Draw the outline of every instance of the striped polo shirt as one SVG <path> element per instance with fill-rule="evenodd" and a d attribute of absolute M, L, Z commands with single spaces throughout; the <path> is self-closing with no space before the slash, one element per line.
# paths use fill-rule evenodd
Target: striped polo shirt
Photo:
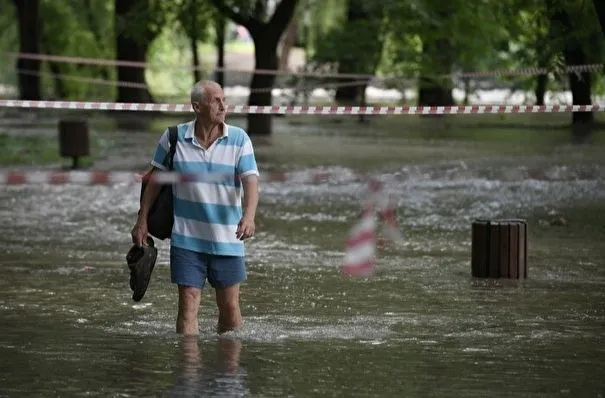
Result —
<path fill-rule="evenodd" d="M 242 216 L 242 197 L 243 191 L 240 178 L 253 174 L 259 175 L 251 141 L 246 132 L 240 128 L 225 124 L 223 134 L 208 149 L 204 149 L 198 142 L 194 134 L 195 120 L 178 125 L 178 139 L 173 163 L 174 171 L 199 175 L 195 182 L 173 184 L 174 223 L 171 238 L 171 245 L 177 247 L 199 252 L 218 255 L 243 256 L 245 252 L 243 242 L 237 239 L 236 234 L 237 226 Z M 166 170 L 162 163 L 169 149 L 169 133 L 167 129 L 160 138 L 151 164 L 162 170 Z"/>

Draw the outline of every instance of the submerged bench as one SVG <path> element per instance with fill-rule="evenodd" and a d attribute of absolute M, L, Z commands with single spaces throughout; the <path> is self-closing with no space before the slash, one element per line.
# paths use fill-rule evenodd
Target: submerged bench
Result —
<path fill-rule="evenodd" d="M 522 219 L 498 219 L 496 220 L 475 220 L 472 224 L 472 248 L 471 269 L 473 277 L 484 278 L 527 279 L 527 222 Z"/>

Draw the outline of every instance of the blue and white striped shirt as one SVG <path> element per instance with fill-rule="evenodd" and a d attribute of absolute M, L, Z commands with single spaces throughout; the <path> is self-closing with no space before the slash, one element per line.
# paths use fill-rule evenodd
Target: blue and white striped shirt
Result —
<path fill-rule="evenodd" d="M 252 174 L 259 175 L 252 145 L 250 138 L 243 129 L 225 124 L 223 134 L 208 149 L 204 149 L 198 142 L 194 134 L 195 119 L 187 123 L 179 124 L 177 144 L 173 162 L 175 172 L 202 175 L 194 182 L 173 184 L 174 222 L 171 238 L 171 245 L 198 252 L 219 255 L 241 256 L 245 255 L 244 244 L 236 236 L 237 226 L 242 216 L 242 185 L 239 179 Z M 160 138 L 151 164 L 162 170 L 166 170 L 162 163 L 169 149 L 169 135 L 168 128 Z"/>

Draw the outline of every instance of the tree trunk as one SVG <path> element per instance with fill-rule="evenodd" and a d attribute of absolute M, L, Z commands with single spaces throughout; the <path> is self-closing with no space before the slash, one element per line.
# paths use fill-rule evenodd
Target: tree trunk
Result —
<path fill-rule="evenodd" d="M 53 61 L 48 61 L 47 64 L 51 73 L 54 86 L 53 94 L 52 99 L 65 99 L 68 95 L 66 86 L 64 80 L 61 75 L 61 63 Z M 49 44 L 47 37 L 41 35 L 39 42 L 39 48 L 42 53 L 47 53 L 52 54 L 54 52 Z"/>
<path fill-rule="evenodd" d="M 536 105 L 541 106 L 545 104 L 545 97 L 548 81 L 548 74 L 541 74 L 536 77 L 536 84 L 534 92 L 536 99 Z"/>
<path fill-rule="evenodd" d="M 360 106 L 362 107 L 366 107 L 367 105 L 367 99 L 366 94 L 367 84 L 363 84 L 365 85 L 358 87 L 358 94 L 360 101 Z M 368 121 L 368 116 L 361 114 L 358 117 L 358 122 L 361 123 Z"/>
<path fill-rule="evenodd" d="M 265 39 L 269 36 L 263 29 L 263 34 L 253 36 L 255 47 L 255 69 L 264 70 L 277 70 L 278 65 L 277 48 L 277 41 L 272 42 Z M 272 105 L 272 90 L 276 76 L 273 74 L 264 74 L 254 73 L 250 85 L 249 105 L 258 105 L 263 106 Z M 272 119 L 271 115 L 263 114 L 248 114 L 248 133 L 251 135 L 270 135 L 272 132 Z"/>
<path fill-rule="evenodd" d="M 446 86 L 435 79 L 424 77 L 420 77 L 419 87 L 418 102 L 418 106 L 449 106 L 454 104 L 451 87 Z"/>
<path fill-rule="evenodd" d="M 446 106 L 453 105 L 454 101 L 452 91 L 451 79 L 443 77 L 429 77 L 439 75 L 448 75 L 452 64 L 451 57 L 451 45 L 447 39 L 441 39 L 433 41 L 428 39 L 424 44 L 423 49 L 423 65 L 424 71 L 419 80 L 418 106 Z"/>
<path fill-rule="evenodd" d="M 592 105 L 591 90 L 591 76 L 590 72 L 583 72 L 579 74 L 573 72 L 569 74 L 569 80 L 570 88 L 574 105 Z M 583 142 L 590 136 L 592 127 L 594 120 L 594 114 L 591 112 L 573 112 L 572 117 L 572 134 L 575 141 L 579 142 Z M 566 65 L 582 65 L 586 64 L 586 57 L 584 51 L 579 47 L 574 48 L 567 48 L 565 52 Z"/>
<path fill-rule="evenodd" d="M 554 33 L 565 37 L 564 50 L 563 50 L 566 66 L 586 64 L 586 55 L 582 46 L 578 39 L 573 36 L 573 27 L 572 20 L 567 10 L 557 5 L 552 0 L 546 3 L 552 13 L 552 23 L 556 25 L 560 31 Z M 569 75 L 570 89 L 572 93 L 572 101 L 574 105 L 592 105 L 591 92 L 591 77 L 590 72 L 584 72 L 580 73 L 572 72 Z M 589 138 L 594 120 L 594 116 L 592 112 L 574 112 L 572 116 L 572 132 L 573 140 L 577 142 L 581 142 L 585 141 Z"/>
<path fill-rule="evenodd" d="M 284 71 L 288 71 L 289 61 L 289 57 L 291 50 L 297 41 L 298 35 L 298 17 L 295 15 L 290 22 L 283 36 L 280 52 L 279 61 L 279 70 Z"/>
<path fill-rule="evenodd" d="M 197 82 L 201 80 L 200 62 L 198 49 L 197 46 L 198 41 L 196 36 L 192 36 L 191 38 L 190 36 L 190 44 L 192 55 L 193 65 L 193 76 L 194 82 Z"/>
<path fill-rule="evenodd" d="M 216 32 L 216 44 L 217 54 L 216 77 L 216 82 L 222 86 L 224 86 L 225 80 L 224 78 L 225 74 L 224 70 L 225 66 L 225 40 L 226 18 L 221 14 L 217 19 L 215 28 Z"/>
<path fill-rule="evenodd" d="M 61 72 L 60 68 L 59 63 L 55 62 L 49 62 L 49 68 L 53 76 L 54 84 L 54 90 L 55 94 L 58 99 L 63 99 L 67 98 L 67 91 L 63 80 L 61 76 Z"/>
<path fill-rule="evenodd" d="M 383 46 L 383 38 L 367 39 L 376 36 L 380 29 L 381 13 L 383 10 L 362 0 L 349 0 L 347 12 L 347 19 L 345 29 L 354 32 L 358 32 L 364 36 L 359 43 L 364 49 L 364 57 L 349 56 L 346 54 L 339 60 L 338 73 L 349 74 L 373 74 L 379 62 Z M 339 104 L 353 105 L 361 101 L 360 94 L 360 88 L 363 86 L 364 91 L 370 79 L 358 85 L 349 85 L 361 79 L 350 78 L 337 80 L 344 85 L 337 88 L 335 96 L 335 101 Z"/>
<path fill-rule="evenodd" d="M 470 78 L 466 77 L 463 78 L 464 96 L 463 103 L 465 106 L 469 105 L 470 99 L 470 91 L 471 89 Z"/>
<path fill-rule="evenodd" d="M 128 34 L 126 28 L 121 29 L 124 20 L 128 17 L 128 13 L 134 8 L 136 0 L 115 0 L 115 18 L 116 40 L 116 54 L 117 60 L 122 60 L 140 62 L 146 62 L 146 56 L 151 40 L 147 38 L 137 41 Z M 144 67 L 137 67 L 117 66 L 117 80 L 121 82 L 129 82 L 141 84 L 145 84 L 145 88 L 118 86 L 117 91 L 117 102 L 125 102 L 146 103 L 153 102 L 153 99 L 146 84 Z"/>
<path fill-rule="evenodd" d="M 454 105 L 454 101 L 452 93 L 453 82 L 450 75 L 454 57 L 452 45 L 450 41 L 450 37 L 446 35 L 436 35 L 434 31 L 429 31 L 426 37 L 422 37 L 423 47 L 421 66 L 422 68 L 419 80 L 418 99 L 418 105 L 423 106 L 447 106 Z M 448 21 L 454 9 L 453 3 L 443 3 L 443 6 L 438 9 L 437 14 L 438 19 L 442 21 Z"/>
<path fill-rule="evenodd" d="M 272 105 L 272 89 L 275 82 L 275 75 L 257 73 L 258 69 L 277 71 L 278 65 L 277 48 L 281 37 L 291 19 L 299 0 L 281 0 L 275 5 L 275 9 L 268 22 L 264 22 L 267 3 L 263 0 L 255 2 L 255 6 L 252 15 L 245 16 L 226 5 L 225 0 L 210 0 L 217 10 L 235 22 L 247 28 L 251 35 L 255 46 L 255 71 L 251 79 L 250 88 L 251 92 L 248 101 L 248 105 L 267 106 Z M 248 134 L 253 135 L 270 135 L 272 131 L 271 115 L 265 114 L 248 114 Z"/>
<path fill-rule="evenodd" d="M 40 34 L 38 13 L 39 13 L 39 0 L 13 0 L 17 11 L 19 27 L 19 49 L 20 53 L 30 53 L 37 54 L 39 51 L 39 44 Z M 17 60 L 18 78 L 18 82 L 20 95 L 20 99 L 25 100 L 41 100 L 40 78 L 39 74 L 41 64 L 39 60 L 33 60 L 20 58 Z"/>
<path fill-rule="evenodd" d="M 538 63 L 538 67 L 541 69 L 547 69 L 553 58 L 555 53 L 550 43 L 557 42 L 558 40 L 556 31 L 557 27 L 550 21 L 546 22 L 548 25 L 547 33 L 539 35 L 533 45 L 536 52 Z M 545 104 L 545 97 L 549 80 L 549 75 L 545 73 L 536 76 L 536 84 L 534 89 L 534 93 L 536 98 L 536 105 L 541 106 Z M 542 27 L 540 22 L 536 22 L 536 28 L 540 31 Z"/>

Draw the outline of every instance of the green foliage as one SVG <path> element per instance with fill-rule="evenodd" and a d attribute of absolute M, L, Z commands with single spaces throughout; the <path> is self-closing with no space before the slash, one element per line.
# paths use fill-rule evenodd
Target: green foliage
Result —
<path fill-rule="evenodd" d="M 316 54 L 317 49 L 330 34 L 334 30 L 341 29 L 346 20 L 347 0 L 304 0 L 299 8 L 300 12 L 299 17 L 303 19 L 302 28 L 305 35 L 304 40 L 308 54 L 312 57 Z"/>
<path fill-rule="evenodd" d="M 116 29 L 123 35 L 131 38 L 141 43 L 146 43 L 157 37 L 168 23 L 174 22 L 175 15 L 174 14 L 175 7 L 178 7 L 178 3 L 173 1 L 153 0 L 137 0 L 125 15 L 118 19 Z"/>
<path fill-rule="evenodd" d="M 212 34 L 213 20 L 218 17 L 216 9 L 205 0 L 180 0 L 173 3 L 176 7 L 176 18 L 180 26 L 188 37 L 193 38 L 202 42 L 209 40 Z"/>
<path fill-rule="evenodd" d="M 79 56 L 97 58 L 114 58 L 113 20 L 113 2 L 109 0 L 84 0 L 76 2 L 60 2 L 48 0 L 40 0 L 40 13 L 41 25 L 40 49 L 41 53 Z M 97 85 L 81 81 L 83 79 L 99 78 L 111 81 L 113 74 L 112 68 L 87 65 L 81 65 L 66 63 L 55 63 L 61 76 L 69 99 L 77 99 L 107 97 L 112 96 L 112 85 Z M 18 31 L 18 24 L 14 8 L 8 0 L 0 0 L 0 8 L 9 12 L 0 14 L 0 51 L 18 51 L 19 46 Z M 10 58 L 0 64 L 0 82 L 16 85 L 16 72 L 14 59 Z M 43 92 L 50 97 L 55 95 L 54 81 L 47 62 L 42 62 L 41 81 Z M 81 6 L 86 2 L 86 7 Z"/>
<path fill-rule="evenodd" d="M 112 17 L 113 10 L 111 1 L 101 0 L 89 0 L 88 5 L 92 8 L 76 7 L 71 3 L 48 0 L 40 0 L 40 14 L 45 23 L 41 24 L 42 28 L 40 46 L 43 53 L 73 56 L 83 56 L 93 58 L 113 58 L 114 41 Z M 113 86 L 109 85 L 94 85 L 80 80 L 98 78 L 109 80 L 113 77 L 113 68 L 89 65 L 82 65 L 58 62 L 57 66 L 62 77 L 67 93 L 68 99 L 77 99 L 112 95 Z M 53 78 L 46 62 L 43 66 L 42 84 L 46 94 L 52 96 L 54 92 Z"/>
<path fill-rule="evenodd" d="M 0 84 L 11 85 L 16 85 L 16 74 L 13 73 L 15 62 L 14 58 L 8 57 L 3 53 L 8 52 L 17 52 L 19 48 L 18 35 L 18 27 L 16 21 L 16 11 L 11 1 L 9 0 L 0 0 L 0 24 Z"/>
<path fill-rule="evenodd" d="M 361 73 L 373 73 L 376 65 L 378 74 L 404 76 L 414 80 L 421 76 L 442 75 L 458 71 L 504 70 L 531 67 L 545 67 L 551 71 L 550 87 L 556 89 L 567 87 L 567 76 L 562 51 L 572 37 L 582 45 L 590 63 L 601 63 L 605 54 L 605 43 L 592 2 L 587 0 L 480 0 L 468 2 L 461 0 L 387 0 L 362 2 L 372 18 L 352 24 L 347 22 L 347 11 L 350 0 L 301 0 L 296 15 L 300 20 L 299 27 L 307 53 L 316 63 L 333 64 L 344 61 L 354 62 L 354 71 Z M 190 37 L 197 39 L 203 55 L 214 46 L 213 22 L 218 12 L 209 0 L 141 0 L 119 24 L 127 34 L 139 39 L 153 38 L 147 60 L 158 67 L 149 68 L 146 74 L 152 90 L 171 95 L 186 91 L 191 82 L 191 72 L 171 66 L 191 63 Z M 114 0 L 72 0 L 66 1 L 40 0 L 41 52 L 95 58 L 115 58 Z M 57 63 L 69 99 L 91 99 L 113 98 L 115 89 L 112 85 L 92 84 L 76 79 L 115 80 L 115 67 Z M 18 29 L 14 6 L 10 0 L 0 0 L 0 53 L 18 50 Z M 263 0 L 226 0 L 225 4 L 237 11 L 243 17 L 267 21 L 273 11 L 274 2 Z M 14 59 L 0 54 L 0 83 L 16 85 L 16 76 Z M 512 77 L 485 80 L 526 90 L 535 86 L 535 77 Z M 55 81 L 45 61 L 42 65 L 42 83 L 46 98 L 55 95 Z M 552 21 L 552 13 L 563 8 L 571 17 L 572 29 L 567 31 Z M 601 75 L 595 74 L 595 87 L 600 93 L 605 89 Z M 370 56 L 381 44 L 383 49 L 378 63 Z"/>
<path fill-rule="evenodd" d="M 491 71 L 535 67 L 544 67 L 552 71 L 558 82 L 558 88 L 567 81 L 562 50 L 570 35 L 553 29 L 545 0 L 502 0 L 497 2 L 483 1 L 466 2 L 455 0 L 446 3 L 436 0 L 409 0 L 405 1 L 388 1 L 387 6 L 387 34 L 381 69 L 382 73 L 416 77 L 420 74 L 442 76 L 458 71 Z M 599 34 L 598 21 L 590 3 L 584 0 L 555 0 L 556 7 L 563 7 L 571 15 L 574 27 L 573 34 L 590 55 L 590 62 L 599 62 L 603 57 L 603 35 Z M 516 77 L 496 78 L 498 84 L 511 85 L 516 88 L 529 89 L 535 85 L 535 77 Z M 436 42 L 441 46 L 436 53 L 432 48 Z"/>
<path fill-rule="evenodd" d="M 187 66 L 192 64 L 192 57 L 188 39 L 184 32 L 176 26 L 173 26 L 164 30 L 152 44 L 149 50 L 148 61 L 153 66 L 146 69 L 146 79 L 150 84 L 152 90 L 152 94 L 160 99 L 173 98 L 188 92 L 193 82 L 192 74 L 187 67 L 179 67 L 176 65 L 183 65 Z"/>
<path fill-rule="evenodd" d="M 502 19 L 498 9 L 493 3 L 483 2 L 466 2 L 455 0 L 445 3 L 435 0 L 423 0 L 425 1 L 390 2 L 388 9 L 388 53 L 384 55 L 388 61 L 383 68 L 383 72 L 396 73 L 411 73 L 413 77 L 421 72 L 425 75 L 438 75 L 456 70 L 465 70 L 477 68 L 493 67 L 502 63 L 501 55 L 498 49 L 503 41 L 506 42 L 506 21 Z M 423 53 L 429 48 L 431 43 L 441 43 L 447 50 L 436 54 L 428 52 L 429 57 L 423 57 Z"/>
<path fill-rule="evenodd" d="M 364 7 L 363 14 L 370 17 L 366 19 L 346 20 L 339 24 L 333 26 L 323 34 L 319 35 L 313 60 L 321 64 L 345 64 L 353 66 L 347 72 L 351 73 L 374 74 L 377 62 L 375 55 L 380 56 L 381 50 L 383 21 L 382 8 L 375 3 L 365 2 L 361 3 L 352 2 L 351 7 Z"/>
<path fill-rule="evenodd" d="M 272 2 L 268 0 L 225 0 L 224 4 L 228 7 L 236 11 L 239 15 L 245 19 L 255 19 L 261 22 L 267 22 L 272 14 L 270 7 Z"/>

